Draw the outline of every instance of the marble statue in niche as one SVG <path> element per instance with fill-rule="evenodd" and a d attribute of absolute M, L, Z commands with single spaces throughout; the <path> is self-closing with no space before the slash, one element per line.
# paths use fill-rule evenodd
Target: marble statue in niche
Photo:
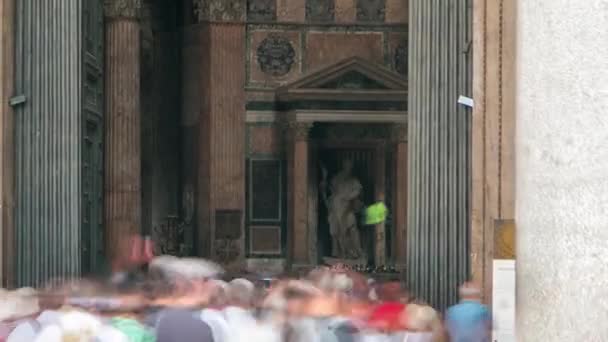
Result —
<path fill-rule="evenodd" d="M 320 188 L 323 200 L 328 212 L 328 221 L 330 230 L 332 249 L 332 257 L 336 258 L 352 260 L 357 259 L 364 259 L 365 257 L 361 244 L 357 221 L 357 214 L 362 208 L 363 204 L 360 198 L 363 190 L 360 181 L 352 174 L 353 168 L 353 162 L 349 160 L 345 160 L 340 171 L 332 178 L 329 184 L 329 190 L 327 187 L 327 171 L 323 168 L 323 178 Z"/>

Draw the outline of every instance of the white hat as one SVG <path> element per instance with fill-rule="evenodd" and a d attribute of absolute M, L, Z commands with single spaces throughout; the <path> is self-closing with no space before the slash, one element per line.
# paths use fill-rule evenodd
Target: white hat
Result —
<path fill-rule="evenodd" d="M 153 259 L 150 264 L 151 272 L 156 270 L 167 276 L 174 276 L 183 277 L 189 279 L 214 278 L 219 276 L 224 273 L 223 269 L 216 263 L 200 258 L 178 258 L 170 256 L 160 256 Z"/>

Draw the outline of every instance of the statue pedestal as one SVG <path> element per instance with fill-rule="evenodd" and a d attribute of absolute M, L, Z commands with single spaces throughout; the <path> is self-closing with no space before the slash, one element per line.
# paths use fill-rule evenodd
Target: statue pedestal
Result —
<path fill-rule="evenodd" d="M 324 257 L 323 260 L 326 265 L 333 266 L 340 264 L 342 264 L 346 266 L 353 267 L 359 265 L 367 265 L 367 261 L 368 262 L 366 258 L 352 259 L 345 259 L 329 257 Z"/>

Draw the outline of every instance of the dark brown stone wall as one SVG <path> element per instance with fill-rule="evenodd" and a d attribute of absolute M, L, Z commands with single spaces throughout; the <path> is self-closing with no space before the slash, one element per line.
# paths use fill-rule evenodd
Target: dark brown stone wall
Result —
<path fill-rule="evenodd" d="M 244 68 L 245 52 L 244 48 L 245 28 L 242 24 L 212 24 L 209 29 L 210 86 L 207 90 L 209 94 L 209 112 L 202 115 L 209 115 L 210 155 L 210 161 L 211 169 L 210 176 L 213 180 L 210 191 L 212 209 L 243 209 L 244 199 L 244 183 L 245 97 L 244 90 L 245 78 Z"/>
<path fill-rule="evenodd" d="M 194 183 L 197 190 L 197 209 L 198 255 L 215 257 L 215 231 L 224 227 L 216 227 L 214 214 L 216 210 L 241 210 L 244 214 L 245 162 L 245 46 L 245 28 L 244 24 L 220 23 L 204 23 L 187 28 L 184 36 L 183 99 L 182 125 L 184 133 L 184 181 Z M 241 222 L 241 237 L 234 247 L 239 249 L 238 255 L 243 257 L 244 241 Z"/>

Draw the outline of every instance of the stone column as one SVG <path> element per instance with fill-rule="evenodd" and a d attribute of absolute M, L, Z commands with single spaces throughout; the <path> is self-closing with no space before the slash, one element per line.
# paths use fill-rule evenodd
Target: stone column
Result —
<path fill-rule="evenodd" d="M 407 265 L 407 275 L 412 292 L 428 301 L 436 308 L 442 309 L 456 301 L 458 285 L 469 278 L 469 210 L 470 176 L 470 109 L 457 103 L 459 95 L 471 96 L 471 31 L 472 17 L 470 0 L 410 0 L 409 46 L 410 66 L 408 110 L 408 155 L 409 161 Z"/>
<path fill-rule="evenodd" d="M 603 0 L 573 1 L 558 0 L 542 2 L 522 1 L 517 2 L 516 111 L 516 160 L 517 282 L 517 341 L 608 341 L 605 318 L 608 307 L 608 247 L 608 176 L 608 87 L 608 2 Z"/>
<path fill-rule="evenodd" d="M 140 151 L 141 147 L 140 102 L 140 26 L 138 22 L 141 0 L 113 0 L 105 2 L 106 27 L 105 34 L 106 47 L 105 74 L 105 190 L 105 221 L 107 253 L 110 258 L 114 256 L 121 238 L 131 233 L 139 233 L 141 229 L 141 166 Z"/>
<path fill-rule="evenodd" d="M 308 216 L 308 158 L 309 150 L 308 137 L 309 131 L 312 126 L 312 123 L 288 122 L 286 129 L 286 136 L 288 143 L 287 157 L 288 163 L 288 223 L 287 227 L 288 231 L 288 250 L 290 256 L 292 267 L 308 266 L 309 259 Z"/>
<path fill-rule="evenodd" d="M 407 246 L 407 178 L 408 172 L 407 168 L 408 164 L 407 157 L 407 124 L 397 124 L 392 127 L 392 137 L 394 158 L 393 205 L 393 237 L 392 235 L 393 249 L 392 247 L 394 261 L 397 269 L 401 270 L 405 269 Z"/>

